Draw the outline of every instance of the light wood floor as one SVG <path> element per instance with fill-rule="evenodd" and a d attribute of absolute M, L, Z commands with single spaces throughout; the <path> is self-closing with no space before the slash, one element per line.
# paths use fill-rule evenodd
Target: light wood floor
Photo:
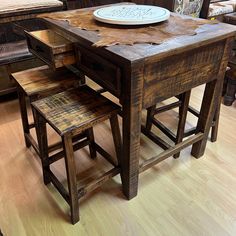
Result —
<path fill-rule="evenodd" d="M 52 186 L 45 187 L 42 182 L 40 164 L 34 152 L 25 148 L 23 138 L 18 105 L 17 101 L 0 102 L 0 228 L 5 236 L 39 236 L 54 235 L 58 236 L 89 235 L 93 236 L 98 235 L 112 236 L 129 235 L 137 236 L 141 235 L 194 236 L 217 236 L 236 235 L 236 103 L 231 107 L 222 106 L 218 141 L 214 143 L 209 142 L 204 156 L 196 161 L 190 154 L 190 148 L 184 150 L 178 160 L 170 158 L 140 175 L 138 196 L 130 201 L 125 200 L 122 194 L 119 175 L 108 182 L 100 188 L 80 201 L 80 222 L 73 226 L 69 221 L 69 207 Z M 76 161 L 78 169 L 78 180 L 87 177 L 79 183 L 85 182 L 109 167 L 99 156 L 95 162 L 89 159 L 87 149 L 76 152 Z M 109 123 L 96 127 L 95 132 L 97 139 L 109 152 L 114 153 L 110 132 Z M 141 142 L 142 148 L 140 160 L 150 157 L 161 150 L 142 136 Z M 166 121 L 171 127 L 175 125 L 177 120 L 177 113 L 172 111 L 160 116 L 162 120 Z M 64 163 L 62 159 L 52 168 L 65 183 Z M 196 88 L 191 102 L 196 106 L 199 104 L 202 88 Z M 189 124 L 194 122 L 193 116 L 189 116 Z M 56 137 L 52 132 L 49 137 L 55 141 Z"/>

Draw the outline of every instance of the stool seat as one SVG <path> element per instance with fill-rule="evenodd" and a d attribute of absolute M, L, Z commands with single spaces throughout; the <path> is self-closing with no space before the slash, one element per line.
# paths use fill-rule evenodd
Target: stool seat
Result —
<path fill-rule="evenodd" d="M 119 107 L 87 86 L 82 86 L 81 88 L 68 90 L 45 98 L 32 103 L 32 104 L 41 114 L 54 129 L 61 135 L 71 131 L 71 130 L 76 128 L 78 133 L 86 129 L 93 127 L 96 123 L 101 122 L 109 118 L 120 109 Z"/>
<path fill-rule="evenodd" d="M 36 68 L 27 70 L 21 72 L 13 73 L 12 76 L 16 82 L 23 90 L 27 96 L 31 96 L 40 95 L 40 93 L 55 90 L 59 91 L 63 91 L 71 87 L 78 87 L 79 85 L 79 81 L 77 76 L 72 72 L 66 68 L 61 68 L 56 71 L 51 70 L 46 66 Z"/>

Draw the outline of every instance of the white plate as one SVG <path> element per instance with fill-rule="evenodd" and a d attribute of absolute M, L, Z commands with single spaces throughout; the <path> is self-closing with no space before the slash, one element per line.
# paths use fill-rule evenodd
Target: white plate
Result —
<path fill-rule="evenodd" d="M 167 20 L 170 16 L 170 12 L 167 9 L 155 6 L 145 5 L 120 5 L 116 6 L 113 6 L 101 8 L 93 12 L 93 15 L 95 19 L 102 22 L 111 24 L 128 25 L 137 25 L 150 24 L 160 22 Z"/>

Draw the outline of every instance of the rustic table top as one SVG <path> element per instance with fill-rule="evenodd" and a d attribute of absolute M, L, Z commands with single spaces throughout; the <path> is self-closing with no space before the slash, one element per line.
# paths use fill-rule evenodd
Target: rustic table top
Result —
<path fill-rule="evenodd" d="M 210 24 L 205 24 L 201 26 L 196 30 L 197 34 L 193 36 L 182 36 L 176 37 L 165 42 L 159 45 L 143 44 L 136 44 L 131 46 L 127 45 L 119 45 L 111 46 L 103 48 L 94 48 L 98 53 L 109 57 L 118 56 L 122 62 L 122 60 L 133 62 L 137 60 L 146 59 L 150 57 L 164 57 L 177 54 L 183 52 L 187 50 L 196 48 L 200 46 L 209 44 L 222 39 L 222 40 L 234 35 L 236 31 L 236 27 L 234 26 L 222 23 L 213 24 L 209 21 Z M 98 41 L 99 37 L 98 33 L 94 31 L 90 31 L 82 30 L 76 27 L 70 26 L 66 21 L 47 19 L 45 20 L 50 23 L 50 27 L 63 34 L 64 34 L 68 37 L 69 36 L 76 41 L 80 42 L 81 45 L 86 47 L 90 46 Z M 200 19 L 193 19 L 198 21 L 202 19 Z M 94 10 L 98 8 L 95 6 Z M 88 11 L 92 9 L 89 7 Z M 85 11 L 82 8 L 81 11 Z M 55 13 L 49 13 L 53 15 Z"/>

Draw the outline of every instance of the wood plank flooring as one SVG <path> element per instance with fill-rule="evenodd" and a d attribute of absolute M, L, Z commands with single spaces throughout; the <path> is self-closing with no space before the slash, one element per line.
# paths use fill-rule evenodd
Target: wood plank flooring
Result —
<path fill-rule="evenodd" d="M 136 236 L 151 235 L 156 236 L 161 235 L 172 236 L 236 236 L 236 102 L 230 107 L 222 106 L 218 141 L 214 143 L 208 142 L 207 148 L 204 157 L 197 160 L 190 155 L 190 148 L 182 151 L 179 159 L 170 158 L 150 169 L 140 175 L 139 190 L 138 196 L 130 201 L 125 200 L 121 192 L 121 184 L 119 176 L 117 176 L 95 191 L 81 200 L 80 205 L 81 221 L 74 226 L 69 223 L 69 206 L 51 185 L 47 187 L 43 185 L 40 163 L 35 153 L 30 149 L 25 148 L 17 100 L 0 102 L 0 228 L 4 236 L 63 236 L 68 235 L 93 236 L 97 235 L 112 236 L 129 235 Z M 78 171 L 78 183 L 82 184 L 99 174 L 103 174 L 103 170 L 110 166 L 99 156 L 95 161 L 88 159 L 88 149 L 76 151 L 76 160 Z M 106 150 L 114 154 L 114 149 L 111 136 L 109 122 L 95 127 L 95 137 Z M 162 150 L 142 135 L 141 143 L 142 147 L 140 161 L 154 155 Z M 177 124 L 177 114 L 174 110 L 158 116 L 172 127 Z M 63 159 L 52 167 L 56 175 L 66 182 Z M 191 104 L 198 108 L 202 87 L 194 90 L 191 100 Z M 188 115 L 188 126 L 195 122 L 195 117 Z M 50 140 L 56 141 L 57 136 L 50 131 Z"/>

